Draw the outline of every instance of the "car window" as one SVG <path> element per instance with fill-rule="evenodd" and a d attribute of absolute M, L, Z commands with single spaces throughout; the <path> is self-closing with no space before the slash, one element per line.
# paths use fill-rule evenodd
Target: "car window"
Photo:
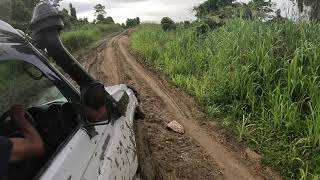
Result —
<path fill-rule="evenodd" d="M 19 104 L 23 104 L 28 107 L 41 105 L 52 101 L 64 98 L 58 89 L 54 86 L 53 82 L 48 79 L 43 75 L 41 71 L 31 64 L 23 61 L 17 60 L 13 60 L 9 61 L 0 61 L 0 113 L 7 111 L 12 105 Z"/>

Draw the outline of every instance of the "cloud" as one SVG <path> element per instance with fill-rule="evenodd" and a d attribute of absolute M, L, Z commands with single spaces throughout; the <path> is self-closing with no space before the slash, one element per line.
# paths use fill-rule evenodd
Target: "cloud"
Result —
<path fill-rule="evenodd" d="M 91 10 L 93 9 L 95 5 L 93 4 L 91 3 L 93 2 L 87 1 L 78 1 L 64 0 L 63 2 L 62 0 L 61 7 L 62 7 L 68 10 L 69 10 L 69 4 L 72 3 L 73 7 L 75 7 L 77 12 L 80 13 L 86 12 Z"/>
<path fill-rule="evenodd" d="M 160 22 L 161 18 L 167 16 L 171 17 L 174 21 L 194 20 L 195 18 L 194 12 L 192 10 L 194 6 L 196 6 L 205 1 L 205 0 L 148 0 L 63 0 L 61 3 L 61 7 L 68 9 L 71 2 L 76 9 L 79 17 L 88 17 L 88 19 L 92 21 L 95 17 L 94 16 L 94 6 L 99 3 L 106 6 L 107 16 L 112 16 L 115 21 L 121 23 L 125 22 L 127 18 L 131 18 L 140 17 L 141 21 L 145 21 Z"/>
<path fill-rule="evenodd" d="M 147 0 L 118 0 L 113 2 L 127 3 L 132 3 L 144 1 L 149 1 Z"/>

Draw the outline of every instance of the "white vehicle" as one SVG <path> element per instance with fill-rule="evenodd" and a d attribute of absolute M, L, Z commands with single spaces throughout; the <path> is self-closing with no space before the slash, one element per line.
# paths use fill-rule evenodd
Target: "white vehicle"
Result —
<path fill-rule="evenodd" d="M 35 126 L 44 141 L 46 149 L 46 156 L 10 165 L 7 180 L 26 179 L 57 180 L 71 180 L 134 179 L 138 166 L 138 162 L 133 125 L 135 110 L 138 104 L 136 97 L 133 91 L 125 85 L 106 87 L 95 81 L 65 49 L 61 43 L 58 35 L 63 26 L 62 20 L 55 9 L 46 4 L 40 4 L 35 10 L 31 25 L 32 35 L 32 40 L 3 21 L 0 21 L 0 96 L 1 100 L 0 107 L 0 136 L 11 137 L 21 136 L 11 119 L 8 110 L 14 103 L 21 103 L 27 106 L 29 114 L 28 120 Z M 105 99 L 109 117 L 104 122 L 91 123 L 87 120 L 83 108 L 87 100 L 94 102 L 95 91 L 105 87 Z M 79 88 L 74 86 L 53 66 L 53 62 L 49 60 L 49 56 L 67 74 L 78 84 Z"/>

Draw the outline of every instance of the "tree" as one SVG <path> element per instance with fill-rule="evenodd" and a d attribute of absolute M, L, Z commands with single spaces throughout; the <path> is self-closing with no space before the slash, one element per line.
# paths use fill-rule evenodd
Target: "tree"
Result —
<path fill-rule="evenodd" d="M 10 19 L 17 22 L 24 22 L 29 21 L 31 16 L 31 12 L 26 8 L 22 0 L 12 0 L 11 2 L 10 15 Z"/>
<path fill-rule="evenodd" d="M 66 16 L 70 14 L 69 13 L 67 9 L 63 8 L 61 11 L 62 15 Z"/>
<path fill-rule="evenodd" d="M 264 19 L 270 15 L 267 13 L 273 12 L 272 7 L 271 9 L 272 4 L 271 2 L 263 0 L 251 0 L 247 5 L 249 11 L 251 11 L 251 16 L 252 14 L 253 18 L 257 18 Z"/>
<path fill-rule="evenodd" d="M 311 21 L 319 21 L 320 19 L 320 1 L 318 0 L 292 0 L 290 1 L 295 1 L 299 10 L 299 11 L 303 16 L 305 12 L 308 12 L 310 22 Z"/>
<path fill-rule="evenodd" d="M 61 12 L 62 16 L 63 14 L 63 19 L 66 30 L 67 29 L 71 27 L 73 23 L 73 19 L 69 14 L 68 10 L 64 8 L 63 8 Z"/>
<path fill-rule="evenodd" d="M 298 6 L 301 13 L 303 12 L 309 7 L 310 10 L 309 10 L 309 19 L 312 21 L 318 21 L 319 23 L 320 19 L 320 1 L 316 0 L 295 0 L 298 1 Z M 305 9 L 304 7 L 306 6 L 306 8 Z M 306 10 L 307 12 L 308 10 Z"/>
<path fill-rule="evenodd" d="M 80 18 L 79 18 L 78 22 L 82 24 L 88 24 L 89 23 L 88 18 L 82 18 L 84 19 Z"/>
<path fill-rule="evenodd" d="M 97 16 L 97 22 L 103 22 L 105 19 L 104 15 L 100 14 Z"/>
<path fill-rule="evenodd" d="M 73 6 L 71 2 L 69 5 L 70 10 L 70 14 L 73 19 L 76 20 L 77 20 L 77 15 L 76 10 Z"/>
<path fill-rule="evenodd" d="M 129 19 L 129 17 L 126 22 L 126 27 L 129 28 L 138 26 L 140 23 L 140 19 L 141 18 L 137 17 L 133 19 Z"/>
<path fill-rule="evenodd" d="M 75 26 L 80 26 L 86 24 L 90 23 L 89 22 L 87 18 L 80 19 L 82 18 L 77 19 L 76 12 L 74 13 L 72 13 L 73 9 L 75 12 L 75 8 L 72 5 L 72 4 L 69 5 L 70 9 L 70 15 L 67 9 L 64 8 L 59 12 L 63 15 L 65 28 L 68 29 L 69 29 Z"/>
<path fill-rule="evenodd" d="M 163 19 L 162 17 L 161 23 L 162 29 L 165 31 L 169 31 L 174 30 L 176 29 L 176 25 L 174 21 L 170 18 L 168 17 L 164 17 Z"/>
<path fill-rule="evenodd" d="M 31 19 L 32 12 L 35 5 L 41 1 L 39 0 L 0 0 L 0 19 L 5 21 L 12 25 L 14 27 L 22 30 L 26 30 Z"/>
<path fill-rule="evenodd" d="M 223 8 L 227 6 L 231 6 L 233 5 L 232 3 L 236 0 L 208 0 L 206 1 L 200 5 L 196 7 L 194 7 L 194 11 L 196 12 L 196 16 L 197 18 L 201 18 L 206 16 L 210 14 L 214 14 L 218 12 L 221 8 Z"/>
<path fill-rule="evenodd" d="M 40 2 L 50 3 L 51 4 L 55 7 L 60 7 L 60 1 L 63 1 L 61 0 L 40 0 Z"/>
<path fill-rule="evenodd" d="M 10 0 L 4 0 L 0 1 L 0 18 L 1 20 L 8 21 L 10 18 L 10 13 L 9 15 L 10 9 Z"/>
<path fill-rule="evenodd" d="M 184 21 L 183 24 L 185 27 L 189 27 L 191 24 L 191 22 L 189 21 Z"/>
<path fill-rule="evenodd" d="M 95 16 L 99 16 L 99 14 L 101 18 L 103 16 L 104 17 L 106 15 L 105 6 L 101 5 L 102 4 L 98 4 L 94 7 L 95 11 Z"/>
<path fill-rule="evenodd" d="M 37 4 L 41 2 L 40 0 L 22 0 L 24 1 L 24 5 L 29 9 L 30 9 L 31 12 Z"/>
<path fill-rule="evenodd" d="M 114 24 L 114 22 L 113 18 L 109 16 L 109 17 L 106 18 L 104 23 L 109 24 Z"/>
<path fill-rule="evenodd" d="M 96 21 L 97 19 L 97 23 L 103 23 L 105 20 L 106 11 L 105 10 L 105 6 L 101 5 L 102 4 L 98 4 L 94 7 L 95 11 L 95 16 L 97 16 Z"/>
<path fill-rule="evenodd" d="M 272 4 L 270 0 L 251 0 L 248 4 L 236 2 L 235 0 L 208 0 L 193 9 L 196 13 L 197 18 L 200 20 L 213 17 L 216 19 L 220 19 L 223 21 L 226 19 L 228 19 L 236 17 L 240 17 L 246 19 L 265 19 L 270 16 L 270 12 L 273 12 L 272 8 L 273 2 Z"/>
<path fill-rule="evenodd" d="M 114 24 L 114 22 L 113 18 L 109 16 L 110 17 L 105 18 L 101 15 L 98 15 L 96 22 L 96 23 L 103 24 Z"/>
<path fill-rule="evenodd" d="M 61 0 L 49 0 L 51 1 L 53 6 L 58 7 L 60 7 L 60 3 L 59 5 L 60 1 L 63 1 Z"/>

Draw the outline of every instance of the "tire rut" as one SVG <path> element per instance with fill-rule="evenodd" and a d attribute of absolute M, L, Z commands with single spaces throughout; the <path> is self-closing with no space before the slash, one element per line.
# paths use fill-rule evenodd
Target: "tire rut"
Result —
<path fill-rule="evenodd" d="M 254 177 L 247 169 L 246 166 L 241 166 L 228 152 L 220 143 L 211 138 L 209 134 L 206 133 L 206 131 L 196 124 L 193 120 L 188 118 L 183 111 L 186 112 L 190 111 L 187 109 L 182 110 L 178 105 L 179 102 L 173 99 L 168 90 L 154 77 L 141 66 L 128 51 L 124 45 L 127 41 L 126 36 L 119 39 L 118 43 L 120 50 L 124 56 L 124 60 L 133 68 L 135 72 L 141 76 L 144 80 L 151 88 L 165 103 L 167 107 L 171 109 L 171 112 L 180 123 L 184 126 L 187 131 L 206 151 L 213 158 L 220 168 L 222 168 L 224 177 L 226 179 L 233 179 L 237 176 L 237 179 L 251 179 L 253 180 L 258 178 Z"/>
<path fill-rule="evenodd" d="M 199 123 L 199 112 L 193 103 L 181 93 L 171 90 L 163 80 L 149 71 L 135 59 L 128 49 L 128 35 L 130 32 L 126 31 L 116 36 L 115 36 L 101 48 L 98 48 L 96 55 L 93 61 L 86 65 L 90 72 L 105 83 L 114 85 L 115 84 L 124 83 L 133 86 L 139 93 L 138 97 L 140 101 L 140 105 L 146 114 L 146 119 L 135 122 L 137 138 L 137 145 L 139 153 L 140 167 L 141 174 L 144 179 L 247 179 L 282 179 L 272 172 L 268 173 L 259 171 L 255 171 L 255 167 L 251 167 L 243 163 L 241 156 L 236 152 L 232 152 L 210 134 L 206 128 L 202 127 Z M 165 125 L 172 120 L 176 120 L 185 128 L 186 134 L 182 135 L 169 131 Z"/>

